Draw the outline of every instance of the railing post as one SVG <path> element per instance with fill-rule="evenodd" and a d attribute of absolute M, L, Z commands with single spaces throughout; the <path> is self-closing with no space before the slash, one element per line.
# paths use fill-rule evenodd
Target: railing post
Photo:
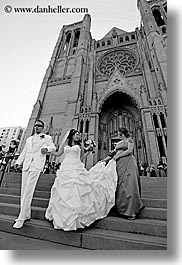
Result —
<path fill-rule="evenodd" d="M 3 170 L 1 174 L 0 181 L 0 187 L 1 185 L 4 177 L 5 171 L 6 173 L 7 164 L 7 162 L 4 166 Z M 2 167 L 2 163 L 1 161 L 1 165 Z M 3 160 L 2 159 L 2 161 L 3 161 Z"/>
<path fill-rule="evenodd" d="M 2 184 L 3 180 L 7 167 L 9 160 L 12 160 L 12 162 L 14 158 L 18 157 L 18 155 L 12 155 L 8 156 L 4 156 L 0 158 L 2 159 L 0 165 L 0 169 L 2 166 L 3 165 L 4 165 L 3 169 L 0 173 L 0 187 Z M 3 161 L 7 162 L 5 163 L 7 164 L 3 164 Z"/>

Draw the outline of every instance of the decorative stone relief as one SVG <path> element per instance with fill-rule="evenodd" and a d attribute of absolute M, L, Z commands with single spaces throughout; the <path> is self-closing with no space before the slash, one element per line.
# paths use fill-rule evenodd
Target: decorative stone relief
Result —
<path fill-rule="evenodd" d="M 162 82 L 160 82 L 159 85 L 159 91 L 165 90 L 165 84 Z"/>
<path fill-rule="evenodd" d="M 115 69 L 115 70 L 110 78 L 110 79 L 103 92 L 100 96 L 98 105 L 103 101 L 106 96 L 111 94 L 115 92 L 116 91 L 120 91 L 130 96 L 139 108 L 141 105 L 141 100 L 138 95 L 137 96 L 136 90 L 133 86 L 133 84 L 129 84 L 131 83 L 127 80 L 126 79 L 123 74 L 118 71 L 118 69 Z"/>
<path fill-rule="evenodd" d="M 122 49 L 124 50 L 118 50 L 108 53 L 101 58 L 98 64 L 98 70 L 103 74 L 107 76 L 111 76 L 115 69 L 117 68 L 120 73 L 125 74 L 132 72 L 137 64 L 137 57 L 134 52 L 133 52 L 130 50 L 126 50 Z"/>

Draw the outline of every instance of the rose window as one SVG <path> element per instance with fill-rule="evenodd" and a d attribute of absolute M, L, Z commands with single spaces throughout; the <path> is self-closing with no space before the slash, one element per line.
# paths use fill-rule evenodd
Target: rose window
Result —
<path fill-rule="evenodd" d="M 123 74 L 125 74 L 129 73 L 133 71 L 135 67 L 137 62 L 137 58 L 135 54 L 133 52 L 126 50 L 118 50 L 120 51 L 115 51 L 105 55 L 100 59 L 98 66 L 99 71 L 103 74 L 109 76 L 111 75 L 116 68 Z"/>

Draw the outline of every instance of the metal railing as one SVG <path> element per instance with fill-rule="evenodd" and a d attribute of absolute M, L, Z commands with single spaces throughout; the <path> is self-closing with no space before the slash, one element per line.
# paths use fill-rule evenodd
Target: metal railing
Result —
<path fill-rule="evenodd" d="M 6 154 L 0 157 L 0 186 L 1 186 L 4 176 L 6 172 L 11 172 L 13 170 L 14 172 L 18 172 L 16 171 L 15 171 L 13 166 L 11 166 L 12 162 L 18 158 L 19 154 L 11 155 L 6 155 Z"/>

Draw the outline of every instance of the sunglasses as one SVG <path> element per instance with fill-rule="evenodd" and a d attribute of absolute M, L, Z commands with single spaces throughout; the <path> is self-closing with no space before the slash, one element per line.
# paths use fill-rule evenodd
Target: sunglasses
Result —
<path fill-rule="evenodd" d="M 34 127 L 43 127 L 43 125 L 37 124 L 35 124 Z"/>

